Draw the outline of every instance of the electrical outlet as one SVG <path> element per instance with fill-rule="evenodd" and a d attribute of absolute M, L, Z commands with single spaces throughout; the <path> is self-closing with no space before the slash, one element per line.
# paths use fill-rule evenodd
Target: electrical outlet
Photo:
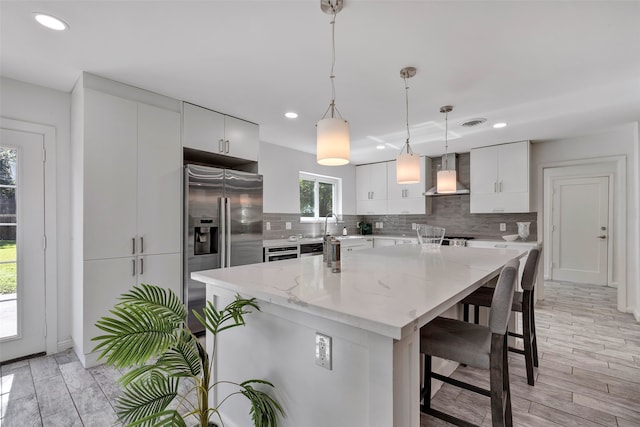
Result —
<path fill-rule="evenodd" d="M 285 229 L 290 230 L 292 227 L 291 222 L 286 222 L 285 225 Z"/>
<path fill-rule="evenodd" d="M 267 221 L 265 225 L 266 230 L 269 231 L 271 230 L 271 225 L 269 221 Z"/>
<path fill-rule="evenodd" d="M 380 225 L 379 228 L 382 229 L 383 227 L 383 222 L 380 222 L 379 225 Z"/>
<path fill-rule="evenodd" d="M 316 333 L 315 344 L 315 361 L 316 365 L 323 367 L 329 370 L 332 370 L 332 338 L 329 336 L 320 333 Z"/>
<path fill-rule="evenodd" d="M 416 230 L 417 229 L 417 225 L 416 223 L 412 223 L 412 230 Z"/>
<path fill-rule="evenodd" d="M 500 231 L 502 232 L 506 231 L 506 223 L 500 223 Z"/>

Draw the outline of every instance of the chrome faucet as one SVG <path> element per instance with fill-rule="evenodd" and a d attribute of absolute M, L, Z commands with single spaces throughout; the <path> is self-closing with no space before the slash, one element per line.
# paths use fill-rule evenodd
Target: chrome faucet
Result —
<path fill-rule="evenodd" d="M 335 217 L 336 223 L 337 226 L 338 224 L 338 218 L 334 213 L 330 212 L 325 216 L 325 217 L 324 236 L 328 235 L 327 230 L 327 225 L 328 217 L 332 216 Z"/>
<path fill-rule="evenodd" d="M 327 229 L 328 216 L 334 216 L 336 220 L 336 224 L 338 224 L 338 218 L 336 215 L 331 212 L 329 212 L 325 217 L 325 223 L 323 237 L 323 262 L 327 262 L 328 266 L 331 261 L 329 255 L 330 250 L 329 245 Z"/>

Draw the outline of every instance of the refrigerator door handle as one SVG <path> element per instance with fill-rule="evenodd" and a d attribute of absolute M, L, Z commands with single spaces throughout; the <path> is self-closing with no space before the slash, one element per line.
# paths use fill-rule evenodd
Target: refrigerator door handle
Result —
<path fill-rule="evenodd" d="M 226 267 L 226 254 L 227 244 L 226 239 L 227 235 L 226 230 L 226 198 L 223 197 L 219 198 L 220 208 L 220 247 L 221 251 L 220 262 L 220 267 L 222 268 Z"/>
<path fill-rule="evenodd" d="M 226 254 L 225 267 L 230 267 L 231 265 L 231 206 L 231 202 L 230 198 L 226 198 L 226 210 L 225 214 L 226 222 L 226 231 L 227 235 L 226 248 Z"/>

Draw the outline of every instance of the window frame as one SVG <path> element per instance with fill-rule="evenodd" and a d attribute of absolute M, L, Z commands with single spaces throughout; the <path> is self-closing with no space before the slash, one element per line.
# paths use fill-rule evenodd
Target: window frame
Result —
<path fill-rule="evenodd" d="M 320 217 L 318 212 L 319 200 L 319 193 L 318 189 L 320 183 L 332 184 L 333 188 L 332 199 L 333 213 L 340 218 L 342 217 L 342 178 L 324 175 L 303 171 L 299 171 L 298 184 L 298 197 L 299 211 L 301 211 L 300 200 L 300 180 L 314 181 L 314 217 L 306 217 L 300 216 L 300 222 L 314 223 L 324 221 L 324 217 Z"/>

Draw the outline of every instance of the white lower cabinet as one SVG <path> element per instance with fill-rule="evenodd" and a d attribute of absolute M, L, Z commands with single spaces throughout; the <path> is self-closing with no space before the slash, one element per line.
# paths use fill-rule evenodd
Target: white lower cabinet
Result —
<path fill-rule="evenodd" d="M 90 353 L 95 344 L 91 339 L 103 333 L 95 325 L 100 318 L 109 314 L 109 310 L 117 303 L 120 295 L 132 289 L 133 286 L 141 283 L 152 284 L 171 289 L 179 296 L 181 291 L 181 253 L 94 260 L 84 261 L 84 267 L 83 324 L 82 343 L 86 353 Z"/>
<path fill-rule="evenodd" d="M 374 240 L 374 247 L 379 248 L 377 247 L 394 246 L 396 245 L 396 243 L 395 239 L 391 238 L 383 238 L 375 237 Z"/>
<path fill-rule="evenodd" d="M 342 252 L 346 253 L 356 251 L 373 248 L 373 238 L 367 237 L 368 238 L 362 237 L 364 238 L 359 238 L 341 239 L 341 248 Z"/>

